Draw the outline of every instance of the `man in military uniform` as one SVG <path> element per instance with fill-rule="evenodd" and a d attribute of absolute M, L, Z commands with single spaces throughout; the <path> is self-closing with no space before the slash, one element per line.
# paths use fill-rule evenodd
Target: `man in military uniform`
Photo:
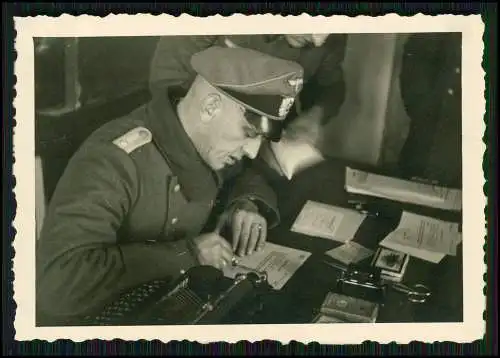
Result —
<path fill-rule="evenodd" d="M 265 243 L 267 229 L 276 225 L 279 219 L 274 193 L 250 167 L 245 170 L 230 191 L 222 218 L 233 235 L 226 242 L 218 230 L 206 231 L 206 224 L 222 184 L 220 170 L 246 157 L 255 158 L 263 137 L 278 141 L 283 121 L 297 93 L 294 83 L 304 77 L 301 65 L 248 49 L 212 47 L 192 56 L 190 64 L 197 74 L 188 92 L 178 99 L 174 85 L 155 93 L 151 101 L 124 117 L 107 123 L 91 135 L 72 158 L 59 182 L 49 206 L 39 242 L 37 257 L 37 315 L 51 324 L 65 324 L 73 319 L 93 312 L 118 293 L 150 280 L 170 277 L 174 279 L 183 271 L 197 265 L 209 265 L 220 268 L 230 262 L 235 254 L 251 254 Z"/>

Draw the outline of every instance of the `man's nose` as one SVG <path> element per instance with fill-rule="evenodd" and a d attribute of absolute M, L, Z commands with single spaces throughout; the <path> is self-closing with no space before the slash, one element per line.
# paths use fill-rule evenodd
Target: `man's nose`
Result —
<path fill-rule="evenodd" d="M 259 136 L 260 137 L 250 139 L 245 145 L 243 148 L 244 154 L 251 159 L 255 159 L 259 151 L 262 140 L 263 139 Z"/>

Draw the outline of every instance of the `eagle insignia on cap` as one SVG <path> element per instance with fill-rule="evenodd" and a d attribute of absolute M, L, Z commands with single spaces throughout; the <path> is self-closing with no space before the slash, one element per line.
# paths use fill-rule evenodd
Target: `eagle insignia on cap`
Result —
<path fill-rule="evenodd" d="M 279 109 L 279 116 L 281 117 L 285 117 L 289 112 L 291 108 L 294 103 L 294 97 L 285 97 L 283 99 Z"/>
<path fill-rule="evenodd" d="M 294 78 L 296 79 L 292 79 L 288 80 L 289 85 L 293 87 L 295 93 L 297 93 L 302 89 L 303 83 L 303 79 L 301 78 Z"/>

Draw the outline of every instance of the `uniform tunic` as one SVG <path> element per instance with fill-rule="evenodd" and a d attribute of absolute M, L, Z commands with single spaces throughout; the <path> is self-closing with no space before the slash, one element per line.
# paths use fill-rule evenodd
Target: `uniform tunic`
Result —
<path fill-rule="evenodd" d="M 198 264 L 191 248 L 191 240 L 203 231 L 222 185 L 221 176 L 209 169 L 200 158 L 177 117 L 173 99 L 164 92 L 155 94 L 151 102 L 137 109 L 125 117 L 109 122 L 93 133 L 73 156 L 60 180 L 50 203 L 38 245 L 37 260 L 37 317 L 50 317 L 51 322 L 66 322 L 74 317 L 92 312 L 116 294 L 146 281 L 161 278 L 175 278 L 181 271 Z M 271 228 L 279 221 L 274 194 L 259 177 L 248 169 L 230 191 L 228 204 L 243 198 L 253 199 L 262 209 Z"/>
<path fill-rule="evenodd" d="M 400 155 L 400 168 L 405 175 L 424 177 L 428 179 L 434 179 L 448 185 L 459 186 L 461 182 L 462 161 L 461 148 L 461 100 L 461 33 L 436 33 L 434 34 L 415 34 L 410 37 L 405 45 L 402 71 L 400 77 L 403 100 L 407 111 L 411 119 L 409 135 Z"/>
<path fill-rule="evenodd" d="M 152 62 L 150 74 L 150 85 L 152 90 L 172 84 L 182 85 L 187 89 L 196 75 L 190 64 L 190 59 L 193 54 L 214 45 L 227 46 L 226 40 L 230 40 L 234 45 L 252 49 L 280 58 L 297 62 L 304 68 L 304 86 L 299 97 L 301 110 L 306 110 L 315 105 L 322 107 L 326 119 L 330 118 L 335 115 L 344 99 L 345 91 L 345 84 L 341 65 L 344 58 L 347 35 L 343 34 L 331 34 L 322 47 L 307 46 L 303 48 L 292 48 L 283 36 L 269 35 L 207 36 L 166 36 L 160 38 Z M 286 120 L 291 120 L 294 116 L 293 111 Z"/>

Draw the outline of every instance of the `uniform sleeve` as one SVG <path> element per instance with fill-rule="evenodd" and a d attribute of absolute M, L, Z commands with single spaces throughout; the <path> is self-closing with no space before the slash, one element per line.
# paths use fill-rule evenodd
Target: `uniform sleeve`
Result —
<path fill-rule="evenodd" d="M 321 107 L 324 117 L 330 117 L 336 114 L 345 97 L 345 80 L 342 65 L 345 53 L 347 35 L 343 34 L 331 34 L 325 43 L 325 54 L 321 63 L 317 71 L 310 80 L 304 86 L 303 92 L 300 97 L 303 107 L 308 108 L 315 106 Z"/>
<path fill-rule="evenodd" d="M 196 76 L 195 71 L 191 68 L 190 60 L 192 55 L 209 47 L 215 43 L 217 36 L 162 36 L 159 40 L 152 60 L 149 79 L 150 85 L 150 89 L 154 91 L 159 88 L 172 85 L 179 85 L 187 89 Z"/>
<path fill-rule="evenodd" d="M 260 214 L 265 217 L 269 228 L 273 228 L 279 224 L 280 220 L 277 201 L 277 196 L 270 184 L 262 172 L 252 162 L 240 167 L 240 174 L 235 176 L 229 185 L 227 205 L 229 209 L 237 200 L 249 200 L 258 207 Z"/>
<path fill-rule="evenodd" d="M 117 234 L 123 221 L 138 195 L 138 182 L 135 166 L 131 158 L 124 152 L 110 144 L 90 146 L 81 149 L 69 164 L 59 183 L 50 205 L 39 242 L 37 257 L 37 305 L 44 314 L 53 317 L 63 317 L 87 314 L 120 291 L 153 279 L 178 275 L 181 269 L 186 269 L 195 264 L 195 259 L 191 252 L 188 240 L 168 243 L 147 244 L 143 242 L 122 244 L 117 241 Z"/>

